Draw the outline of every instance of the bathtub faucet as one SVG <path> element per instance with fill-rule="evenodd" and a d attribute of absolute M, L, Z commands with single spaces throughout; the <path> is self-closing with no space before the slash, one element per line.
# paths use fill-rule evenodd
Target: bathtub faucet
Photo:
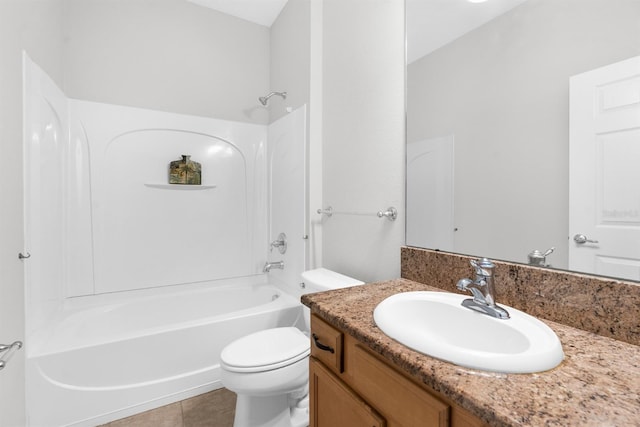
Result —
<path fill-rule="evenodd" d="M 276 262 L 266 262 L 263 268 L 263 272 L 268 273 L 271 269 L 275 268 L 276 269 L 284 269 L 284 261 L 280 261 Z"/>

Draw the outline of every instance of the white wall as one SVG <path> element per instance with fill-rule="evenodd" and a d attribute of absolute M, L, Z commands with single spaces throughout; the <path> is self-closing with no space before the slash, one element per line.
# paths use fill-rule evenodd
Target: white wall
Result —
<path fill-rule="evenodd" d="M 399 248 L 404 241 L 404 2 L 384 0 L 328 0 L 322 1 L 290 0 L 271 29 L 270 90 L 289 92 L 286 102 L 274 97 L 269 108 L 272 122 L 285 114 L 284 107 L 308 104 L 308 158 L 306 191 L 308 224 L 307 269 L 323 266 L 366 280 L 375 280 L 399 276 Z M 399 219 L 394 223 L 374 217 L 334 217 L 328 220 L 315 213 L 316 209 L 330 204 L 336 209 L 375 212 L 393 205 L 400 211 Z"/>
<path fill-rule="evenodd" d="M 183 0 L 64 0 L 65 32 L 64 58 L 65 70 L 64 92 L 72 98 L 238 121 L 268 124 L 268 111 L 258 104 L 257 98 L 269 91 L 269 29 Z"/>
<path fill-rule="evenodd" d="M 289 0 L 270 29 L 270 91 L 284 91 L 288 92 L 286 101 L 276 97 L 271 98 L 269 107 L 270 115 L 270 124 L 286 114 L 285 106 L 289 106 L 295 109 L 308 103 L 309 99 L 310 81 L 309 77 L 310 69 L 310 0 Z"/>
<path fill-rule="evenodd" d="M 68 189 L 73 190 L 90 181 L 90 189 L 78 197 L 77 205 L 68 210 L 75 216 L 70 228 L 81 222 L 92 224 L 92 230 L 76 230 L 67 237 L 91 243 L 80 253 L 93 252 L 93 272 L 70 262 L 71 269 L 86 271 L 85 275 L 69 275 L 80 278 L 79 284 L 69 280 L 67 296 L 85 295 L 215 280 L 260 273 L 265 260 L 264 249 L 266 221 L 265 150 L 267 131 L 266 126 L 83 101 L 71 100 L 68 119 L 81 134 L 71 133 L 72 140 L 81 142 L 67 155 L 76 167 L 69 171 Z M 167 185 L 168 166 L 171 161 L 180 160 L 182 154 L 191 155 L 191 160 L 202 165 L 202 182 L 201 186 Z M 91 237 L 79 236 L 84 233 L 91 233 Z"/>
<path fill-rule="evenodd" d="M 408 142 L 451 135 L 455 136 L 455 248 L 456 252 L 527 262 L 527 254 L 534 249 L 543 250 L 555 245 L 556 251 L 547 259 L 556 267 L 567 267 L 568 197 L 569 76 L 640 54 L 640 2 L 625 0 L 611 2 L 600 0 L 530 0 L 487 24 L 408 66 Z"/>
<path fill-rule="evenodd" d="M 311 63 L 313 55 L 311 51 L 311 8 L 322 3 L 308 0 L 289 0 L 270 29 L 270 91 L 287 91 L 287 99 L 283 100 L 274 96 L 269 104 L 270 122 L 272 124 L 287 114 L 287 108 L 296 109 L 305 106 L 305 136 L 299 143 L 304 143 L 304 156 L 301 160 L 304 164 L 305 173 L 302 184 L 304 191 L 304 228 L 299 230 L 292 238 L 299 239 L 306 235 L 304 248 L 305 256 L 304 269 L 313 268 L 317 265 L 311 263 L 317 253 L 320 242 L 318 234 L 312 233 L 309 223 L 309 198 L 319 193 L 314 187 L 314 182 L 318 179 L 310 180 L 309 175 L 312 165 L 319 161 L 310 152 L 310 126 L 312 122 L 317 120 L 317 108 L 310 103 L 311 78 Z"/>
<path fill-rule="evenodd" d="M 306 269 L 306 255 L 309 240 L 304 238 L 306 231 L 305 175 L 306 169 L 306 124 L 307 114 L 306 107 L 302 106 L 271 124 L 268 128 L 267 170 L 269 177 L 268 205 L 269 217 L 269 237 L 263 246 L 268 250 L 266 257 L 269 262 L 284 261 L 284 269 L 272 269 L 268 276 L 279 282 L 290 293 L 297 296 L 301 290 L 298 285 L 301 281 L 301 273 Z M 287 249 L 283 255 L 277 248 L 270 247 L 270 242 L 277 240 L 280 233 L 284 233 L 287 238 Z"/>
<path fill-rule="evenodd" d="M 56 81 L 62 82 L 61 43 L 61 6 L 59 0 L 0 0 L 0 100 L 0 156 L 3 160 L 0 183 L 0 301 L 0 342 L 4 344 L 24 339 L 24 297 L 22 261 L 18 261 L 17 254 L 23 250 L 22 143 L 22 49 L 27 49 L 33 58 L 45 68 Z M 0 426 L 16 426 L 25 425 L 24 397 L 24 350 L 20 350 L 0 374 Z"/>
<path fill-rule="evenodd" d="M 400 270 L 400 247 L 404 241 L 404 165 L 405 159 L 404 140 L 404 2 L 384 0 L 325 0 L 323 8 L 323 196 L 323 206 L 332 206 L 334 210 L 368 212 L 370 216 L 335 215 L 323 221 L 323 263 L 325 267 L 368 281 L 398 277 Z M 390 206 L 397 207 L 400 217 L 394 222 L 377 218 L 374 213 Z"/>
<path fill-rule="evenodd" d="M 309 105 L 307 175 L 307 205 L 309 246 L 307 253 L 307 268 L 312 269 L 323 265 L 322 254 L 323 241 L 322 236 L 322 217 L 316 214 L 316 210 L 323 205 L 322 172 L 323 163 L 322 152 L 323 148 L 322 135 L 323 113 L 322 94 L 322 69 L 323 57 L 322 53 L 323 39 L 323 2 L 315 1 L 310 3 L 310 42 Z"/>
<path fill-rule="evenodd" d="M 23 117 L 24 146 L 23 150 L 24 162 L 24 248 L 32 255 L 24 264 L 25 315 L 26 324 L 25 341 L 30 344 L 24 348 L 28 356 L 32 348 L 31 335 L 36 325 L 47 321 L 60 307 L 67 278 L 67 256 L 69 231 L 65 219 L 67 208 L 67 170 L 69 149 L 67 99 L 50 77 L 25 54 L 24 62 Z"/>

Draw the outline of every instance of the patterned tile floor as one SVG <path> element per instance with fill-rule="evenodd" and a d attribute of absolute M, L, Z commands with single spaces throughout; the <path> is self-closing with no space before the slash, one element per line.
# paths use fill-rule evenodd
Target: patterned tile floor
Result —
<path fill-rule="evenodd" d="M 235 410 L 236 394 L 223 388 L 211 392 L 142 413 L 106 424 L 101 427 L 232 427 Z"/>

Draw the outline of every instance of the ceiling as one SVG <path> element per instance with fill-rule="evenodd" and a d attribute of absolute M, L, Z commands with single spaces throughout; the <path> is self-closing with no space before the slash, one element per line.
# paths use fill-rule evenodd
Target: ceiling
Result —
<path fill-rule="evenodd" d="M 288 0 L 187 0 L 187 1 L 216 10 L 220 12 L 240 18 L 263 26 L 270 27 L 278 16 Z"/>
<path fill-rule="evenodd" d="M 407 62 L 410 63 L 458 38 L 463 35 L 526 1 L 527 0 L 490 0 L 480 3 L 473 3 L 467 0 L 406 0 L 407 50 Z"/>
<path fill-rule="evenodd" d="M 490 0 L 480 3 L 473 3 L 467 0 L 405 0 L 407 11 L 407 61 L 410 63 L 421 57 L 454 40 L 527 0 Z M 203 6 L 265 26 L 270 27 L 281 12 L 288 0 L 186 0 Z"/>

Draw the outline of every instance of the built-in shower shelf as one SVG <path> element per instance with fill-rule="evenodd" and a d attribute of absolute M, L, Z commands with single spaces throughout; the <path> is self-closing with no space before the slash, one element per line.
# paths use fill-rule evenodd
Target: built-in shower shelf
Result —
<path fill-rule="evenodd" d="M 212 189 L 218 187 L 215 185 L 201 185 L 179 184 L 152 183 L 143 183 L 146 187 L 162 189 L 174 190 L 187 191 L 192 191 L 205 190 Z"/>

